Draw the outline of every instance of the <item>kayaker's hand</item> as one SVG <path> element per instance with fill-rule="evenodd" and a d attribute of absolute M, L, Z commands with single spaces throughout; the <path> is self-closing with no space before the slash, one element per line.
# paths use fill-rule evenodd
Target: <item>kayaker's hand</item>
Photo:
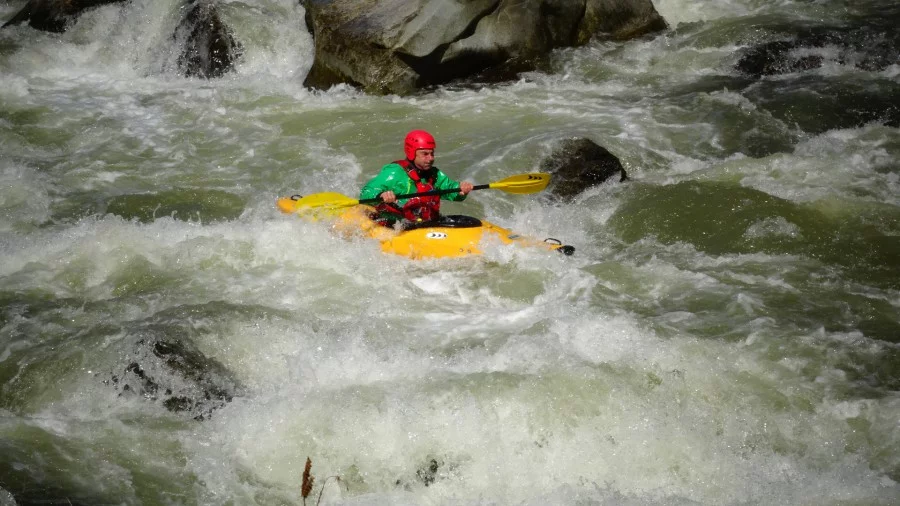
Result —
<path fill-rule="evenodd" d="M 379 196 L 382 201 L 389 204 L 393 203 L 397 201 L 395 194 L 391 191 L 384 191 L 386 192 L 382 192 Z"/>
<path fill-rule="evenodd" d="M 465 181 L 460 183 L 460 192 L 458 192 L 462 195 L 466 195 L 473 190 L 473 184 L 469 182 Z"/>

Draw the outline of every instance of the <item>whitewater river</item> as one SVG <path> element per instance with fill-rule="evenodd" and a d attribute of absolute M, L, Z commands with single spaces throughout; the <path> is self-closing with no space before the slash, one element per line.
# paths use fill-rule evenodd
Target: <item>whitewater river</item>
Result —
<path fill-rule="evenodd" d="M 314 93 L 301 86 L 314 54 L 301 7 L 290 0 L 221 2 L 222 14 L 246 49 L 235 73 L 212 81 L 178 78 L 173 34 L 178 2 L 138 0 L 89 12 L 63 35 L 17 26 L 0 31 L 0 504 L 301 504 L 301 475 L 308 456 L 316 479 L 308 504 L 320 504 L 588 505 L 887 505 L 900 503 L 900 194 L 899 64 L 865 67 L 866 50 L 827 45 L 807 50 L 823 63 L 816 68 L 753 79 L 734 70 L 743 51 L 793 26 L 840 26 L 881 48 L 894 47 L 900 11 L 892 1 L 654 0 L 672 29 L 654 38 L 557 51 L 550 71 L 525 74 L 518 82 L 478 89 L 447 87 L 414 97 L 370 97 L 345 86 Z M 558 238 L 578 248 L 574 257 L 490 244 L 482 258 L 418 261 L 382 254 L 373 241 L 336 237 L 326 225 L 278 213 L 278 196 L 332 191 L 352 196 L 384 164 L 401 156 L 402 137 L 415 127 L 437 136 L 437 165 L 453 176 L 479 184 L 534 170 L 562 138 L 588 137 L 620 157 L 632 181 L 592 187 L 572 202 L 485 189 L 443 211 L 478 216 L 526 235 Z M 0 2 L 0 14 L 7 20 L 24 2 Z"/>

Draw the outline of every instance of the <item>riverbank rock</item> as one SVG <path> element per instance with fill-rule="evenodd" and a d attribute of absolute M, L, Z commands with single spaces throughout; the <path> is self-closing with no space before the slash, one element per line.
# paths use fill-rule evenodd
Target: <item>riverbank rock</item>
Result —
<path fill-rule="evenodd" d="M 232 70 L 236 61 L 243 51 L 242 46 L 234 39 L 231 29 L 222 21 L 215 2 L 207 0 L 197 0 L 187 5 L 185 14 L 174 35 L 176 41 L 181 41 L 182 51 L 178 59 L 178 67 L 185 77 L 217 78 Z"/>
<path fill-rule="evenodd" d="M 325 89 L 335 84 L 348 83 L 372 93 L 408 94 L 425 87 L 473 75 L 492 67 L 516 63 L 510 67 L 519 71 L 533 68 L 533 62 L 555 48 L 585 44 L 593 37 L 626 39 L 665 29 L 667 25 L 649 0 L 307 0 L 300 0 L 306 10 L 307 25 L 315 40 L 315 60 L 304 84 L 312 88 Z"/>
<path fill-rule="evenodd" d="M 12 18 L 5 23 L 3 27 L 20 24 L 27 21 L 30 26 L 38 30 L 60 33 L 65 31 L 69 23 L 73 22 L 82 12 L 91 8 L 113 3 L 118 3 L 126 0 L 31 0 Z"/>
<path fill-rule="evenodd" d="M 627 180 L 626 172 L 619 159 L 605 148 L 588 139 L 582 138 L 565 139 L 555 148 L 550 156 L 541 162 L 541 171 L 552 174 L 550 194 L 564 201 L 569 201 L 586 189 L 600 184 L 613 177 L 618 175 L 620 182 Z"/>

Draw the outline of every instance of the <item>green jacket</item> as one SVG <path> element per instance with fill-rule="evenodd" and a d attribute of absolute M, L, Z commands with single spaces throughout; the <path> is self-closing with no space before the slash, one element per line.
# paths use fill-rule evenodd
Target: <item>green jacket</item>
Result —
<path fill-rule="evenodd" d="M 397 195 L 416 193 L 417 191 L 415 182 L 410 178 L 405 169 L 396 162 L 392 162 L 382 167 L 381 171 L 362 188 L 360 194 L 360 200 L 376 198 L 385 191 L 392 191 Z M 432 171 L 436 172 L 434 186 L 435 190 L 454 189 L 459 187 L 459 182 L 450 178 L 436 167 L 432 167 Z M 443 200 L 460 201 L 465 200 L 466 196 L 458 193 L 451 193 L 440 196 Z M 403 207 L 409 200 L 404 199 L 397 202 L 398 206 Z"/>

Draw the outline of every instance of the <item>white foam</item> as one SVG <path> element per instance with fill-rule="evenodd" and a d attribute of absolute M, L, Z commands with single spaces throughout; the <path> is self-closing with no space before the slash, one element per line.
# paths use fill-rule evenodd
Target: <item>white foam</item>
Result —
<path fill-rule="evenodd" d="M 586 136 L 614 151 L 636 181 L 659 185 L 697 179 L 734 181 L 799 203 L 839 195 L 823 212 L 855 213 L 857 204 L 896 205 L 898 177 L 890 171 L 896 130 L 874 125 L 805 138 L 795 151 L 757 159 L 724 153 L 723 134 L 702 115 L 726 110 L 760 120 L 764 112 L 732 90 L 698 93 L 698 100 L 672 100 L 672 90 L 723 70 L 734 42 L 692 45 L 686 31 L 623 44 L 599 43 L 560 53 L 563 75 L 530 74 L 510 85 L 401 97 L 372 97 L 346 86 L 312 93 L 301 86 L 311 47 L 296 1 L 222 3 L 222 13 L 248 50 L 234 74 L 212 81 L 182 79 L 170 71 L 175 3 L 140 1 L 90 11 L 65 35 L 46 35 L 21 26 L 0 35 L 27 38 L 4 62 L 2 97 L 24 115 L 4 119 L 5 164 L 0 179 L 3 291 L 24 296 L 2 330 L 11 342 L 0 349 L 0 363 L 32 367 L 25 351 L 56 353 L 64 372 L 25 371 L 51 386 L 27 396 L 23 412 L 39 411 L 47 428 L 81 449 L 122 448 L 102 456 L 112 462 L 141 460 L 141 471 L 175 470 L 197 480 L 174 490 L 204 504 L 270 502 L 299 503 L 299 476 L 309 455 L 318 481 L 340 474 L 351 491 L 330 484 L 324 500 L 352 504 L 568 504 L 580 502 L 627 504 L 785 504 L 896 499 L 898 487 L 886 475 L 892 467 L 875 456 L 896 439 L 897 402 L 889 392 L 879 400 L 848 398 L 853 376 L 840 367 L 877 357 L 890 347 L 858 330 L 806 332 L 807 322 L 767 306 L 783 295 L 802 300 L 839 292 L 900 307 L 898 291 L 869 286 L 802 254 L 707 254 L 686 243 L 665 244 L 649 236 L 628 244 L 610 224 L 622 204 L 641 191 L 640 185 L 609 183 L 590 189 L 570 203 L 551 205 L 538 196 L 486 191 L 442 209 L 486 218 L 525 236 L 558 238 L 577 247 L 575 257 L 490 243 L 481 259 L 416 261 L 383 254 L 372 240 L 335 237 L 326 225 L 278 214 L 272 203 L 281 194 L 337 191 L 352 196 L 377 167 L 399 155 L 402 135 L 415 124 L 438 133 L 442 169 L 481 184 L 535 169 L 561 137 Z M 121 368 L 120 339 L 162 311 L 223 303 L 243 309 L 184 324 L 201 353 L 222 363 L 246 389 L 200 424 L 137 397 L 120 397 L 96 372 Z M 102 215 L 81 219 L 50 210 L 89 194 L 101 199 L 175 188 L 223 189 L 245 201 L 241 216 L 212 224 L 161 217 L 149 224 Z M 779 2 L 735 1 L 703 6 L 672 0 L 658 5 L 672 23 L 706 22 L 764 10 Z M 789 218 L 771 217 L 748 224 L 745 239 L 803 239 Z M 5 410 L 0 420 L 5 435 L 28 423 Z M 15 121 L 64 140 L 22 137 Z M 127 474 L 109 477 L 129 503 Z M 422 483 L 432 458 L 441 463 L 432 484 Z M 133 282 L 132 269 L 144 269 L 146 289 Z M 64 345 L 40 345 L 42 339 L 65 339 Z"/>
<path fill-rule="evenodd" d="M 4 214 L 4 219 L 0 220 L 0 233 L 23 232 L 30 231 L 48 219 L 50 214 L 48 190 L 49 184 L 45 177 L 38 171 L 30 167 L 3 161 L 0 165 L 0 213 Z M 12 245 L 13 239 L 4 242 L 4 249 Z"/>
<path fill-rule="evenodd" d="M 831 130 L 800 143 L 792 154 L 772 155 L 766 159 L 746 164 L 742 184 L 782 198 L 803 202 L 836 197 L 854 201 L 862 199 L 881 204 L 900 205 L 900 180 L 894 172 L 880 169 L 893 163 L 891 151 L 883 145 L 893 136 L 887 127 L 873 125 L 857 129 Z"/>
<path fill-rule="evenodd" d="M 738 1 L 729 1 L 710 3 L 700 3 L 688 0 L 654 0 L 654 6 L 661 16 L 673 27 L 683 23 L 714 20 L 719 18 L 743 15 L 750 13 L 754 2 Z"/>
<path fill-rule="evenodd" d="M 767 218 L 756 222 L 750 225 L 744 233 L 744 237 L 751 239 L 765 238 L 771 236 L 784 236 L 798 240 L 802 238 L 798 226 L 779 216 L 774 218 Z"/>

